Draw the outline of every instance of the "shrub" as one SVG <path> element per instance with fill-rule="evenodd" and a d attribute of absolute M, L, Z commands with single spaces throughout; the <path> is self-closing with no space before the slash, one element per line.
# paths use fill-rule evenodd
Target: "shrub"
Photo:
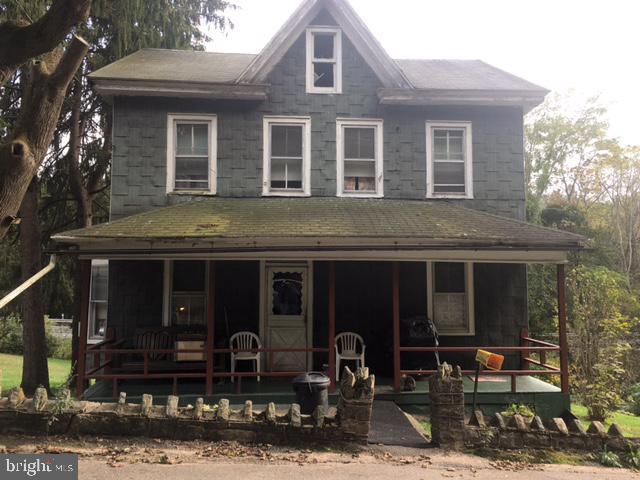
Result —
<path fill-rule="evenodd" d="M 0 353 L 19 355 L 23 355 L 23 345 L 22 322 L 18 315 L 11 314 L 0 320 Z M 53 335 L 48 320 L 45 326 L 45 339 L 48 357 L 64 359 L 71 359 L 71 350 L 72 346 L 71 338 L 60 338 Z"/>
<path fill-rule="evenodd" d="M 620 457 L 616 453 L 608 451 L 605 447 L 605 449 L 600 455 L 598 459 L 599 463 L 604 466 L 608 467 L 619 468 L 623 468 Z"/>
<path fill-rule="evenodd" d="M 629 411 L 635 415 L 640 416 L 640 383 L 634 385 L 631 390 L 630 397 L 629 407 Z"/>
<path fill-rule="evenodd" d="M 603 421 L 624 402 L 629 375 L 625 368 L 625 360 L 632 350 L 627 338 L 638 321 L 623 312 L 622 306 L 629 295 L 621 275 L 604 267 L 595 267 L 575 266 L 568 275 L 569 301 L 572 321 L 571 352 L 572 356 L 571 371 L 573 388 L 587 408 L 590 419 Z"/>
<path fill-rule="evenodd" d="M 0 353 L 5 353 L 19 355 L 23 354 L 22 328 L 22 324 L 18 315 L 14 314 L 10 314 L 6 317 L 0 319 Z"/>
<path fill-rule="evenodd" d="M 640 447 L 636 447 L 630 446 L 630 451 L 626 454 L 625 459 L 626 463 L 633 469 L 640 470 Z"/>
<path fill-rule="evenodd" d="M 518 414 L 524 417 L 530 418 L 535 416 L 534 411 L 529 406 L 521 404 L 517 404 L 513 403 L 505 411 L 501 412 L 501 416 L 512 416 Z"/>

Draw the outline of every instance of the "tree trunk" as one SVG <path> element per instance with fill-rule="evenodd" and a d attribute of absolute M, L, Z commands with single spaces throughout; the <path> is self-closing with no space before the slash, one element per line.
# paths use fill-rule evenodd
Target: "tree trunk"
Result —
<path fill-rule="evenodd" d="M 54 0 L 46 14 L 32 24 L 7 21 L 0 24 L 0 86 L 7 82 L 22 64 L 33 58 L 54 50 L 65 38 L 74 26 L 87 19 L 90 10 L 91 0 Z"/>
<path fill-rule="evenodd" d="M 38 386 L 42 386 L 49 390 L 49 379 L 43 303 L 41 282 L 37 282 L 23 293 L 22 301 L 23 319 L 23 369 L 21 386 L 27 394 L 32 394 Z M 20 208 L 21 221 L 20 228 L 21 267 L 23 282 L 42 269 L 41 255 L 42 243 L 38 212 L 38 200 L 39 186 L 38 181 L 34 178 L 29 187 Z"/>
<path fill-rule="evenodd" d="M 79 66 L 88 48 L 88 43 L 76 36 L 65 52 L 58 51 L 52 52 L 28 68 L 29 80 L 19 115 L 12 134 L 7 143 L 0 143 L 0 240 L 4 237 L 8 229 L 14 222 L 24 194 L 42 162 L 53 138 L 63 102 L 66 96 L 67 88 Z"/>

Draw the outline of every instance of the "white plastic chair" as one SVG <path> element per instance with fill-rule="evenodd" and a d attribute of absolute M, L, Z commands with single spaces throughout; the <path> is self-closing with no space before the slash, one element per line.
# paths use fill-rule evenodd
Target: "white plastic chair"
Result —
<path fill-rule="evenodd" d="M 361 368 L 365 366 L 365 352 L 366 346 L 362 337 L 356 333 L 350 332 L 343 332 L 335 336 L 336 373 L 336 381 L 339 381 L 340 371 L 341 360 L 355 360 L 358 368 Z"/>
<path fill-rule="evenodd" d="M 258 336 L 252 332 L 242 331 L 231 336 L 230 341 L 230 348 L 235 349 L 246 350 L 256 348 L 262 348 L 262 345 Z M 231 373 L 235 373 L 236 361 L 254 361 L 256 366 L 255 372 L 260 372 L 260 360 L 261 352 L 231 352 Z M 234 375 L 231 378 L 232 384 L 234 381 Z M 257 381 L 260 382 L 260 376 L 257 376 Z"/>

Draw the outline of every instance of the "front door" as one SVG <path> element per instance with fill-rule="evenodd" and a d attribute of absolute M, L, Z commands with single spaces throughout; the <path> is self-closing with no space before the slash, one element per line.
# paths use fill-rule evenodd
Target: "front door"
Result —
<path fill-rule="evenodd" d="M 280 348 L 284 349 L 307 348 L 308 331 L 307 326 L 308 285 L 307 287 L 308 269 L 306 265 L 297 265 L 293 266 L 268 266 L 266 270 L 267 279 L 266 284 L 267 330 L 267 340 L 268 348 L 275 349 Z M 271 371 L 307 371 L 307 354 L 303 352 L 283 352 L 268 354 L 268 364 Z"/>

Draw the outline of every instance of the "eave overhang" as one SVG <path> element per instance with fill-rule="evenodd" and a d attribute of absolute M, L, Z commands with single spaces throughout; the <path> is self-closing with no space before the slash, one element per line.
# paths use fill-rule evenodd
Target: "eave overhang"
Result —
<path fill-rule="evenodd" d="M 194 98 L 216 100 L 238 100 L 260 102 L 267 100 L 268 96 L 268 85 L 219 84 L 192 82 L 176 82 L 145 80 L 130 80 L 95 78 L 93 80 L 96 92 L 105 97 L 132 96 L 138 97 L 143 96 L 178 98 Z"/>
<path fill-rule="evenodd" d="M 378 97 L 380 104 L 394 106 L 436 106 L 440 105 L 477 106 L 508 106 L 521 107 L 525 114 L 543 102 L 548 91 L 519 91 L 497 90 L 428 90 L 410 89 L 384 88 L 378 90 Z"/>

